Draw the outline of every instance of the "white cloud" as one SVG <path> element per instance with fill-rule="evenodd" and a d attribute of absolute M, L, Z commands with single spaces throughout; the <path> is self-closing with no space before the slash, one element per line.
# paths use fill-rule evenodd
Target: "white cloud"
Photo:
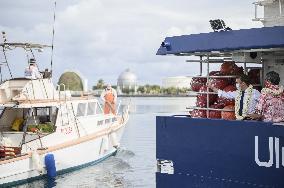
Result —
<path fill-rule="evenodd" d="M 93 86 L 100 77 L 107 82 L 115 83 L 118 76 L 124 69 L 129 68 L 138 75 L 139 80 L 142 84 L 148 82 L 161 83 L 162 77 L 182 75 L 195 75 L 200 67 L 185 62 L 185 57 L 163 57 L 155 55 L 160 44 L 166 36 L 179 35 L 211 31 L 208 20 L 215 18 L 223 18 L 228 25 L 234 29 L 257 27 L 262 25 L 251 22 L 253 15 L 253 8 L 250 2 L 244 0 L 240 1 L 211 1 L 207 0 L 199 1 L 176 0 L 178 1 L 162 0 L 151 1 L 143 0 L 138 1 L 128 0 L 75 0 L 71 1 L 58 1 L 56 23 L 54 69 L 56 79 L 65 69 L 73 69 L 78 70 L 89 79 L 89 84 Z M 51 43 L 51 37 L 53 13 L 53 4 L 45 2 L 32 0 L 21 3 L 12 2 L 2 4 L 0 8 L 0 29 L 6 31 L 10 39 L 19 41 L 23 40 L 47 43 Z M 42 55 L 38 58 L 48 65 L 50 58 L 50 54 Z M 20 68 L 14 65 L 15 70 Z M 16 72 L 21 75 L 21 70 Z"/>

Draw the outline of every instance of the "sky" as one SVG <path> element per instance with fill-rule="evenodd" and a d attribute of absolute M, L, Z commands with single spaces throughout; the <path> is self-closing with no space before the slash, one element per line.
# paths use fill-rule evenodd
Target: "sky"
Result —
<path fill-rule="evenodd" d="M 53 63 L 54 82 L 56 82 L 63 72 L 69 70 L 78 72 L 87 79 L 90 87 L 96 84 L 99 79 L 103 79 L 107 83 L 115 84 L 120 73 L 128 68 L 137 75 L 139 84 L 162 84 L 162 78 L 173 76 L 191 76 L 199 74 L 198 64 L 184 62 L 189 57 L 161 56 L 154 55 L 166 36 L 172 36 L 211 32 L 212 30 L 209 23 L 209 19 L 223 19 L 227 25 L 233 29 L 240 29 L 262 27 L 261 23 L 252 21 L 254 10 L 253 1 L 247 0 L 221 0 L 217 1 L 207 0 L 194 1 L 190 0 L 118 0 L 57 0 L 55 28 Z M 51 44 L 52 36 L 54 1 L 34 0 L 0 0 L 0 31 L 6 32 L 8 42 L 29 42 L 47 44 Z M 17 76 L 22 76 L 27 62 L 25 54 L 22 50 L 16 50 L 7 54 L 13 74 Z M 51 50 L 47 49 L 44 53 L 34 52 L 41 68 L 50 68 Z M 4 66 L 3 73 L 7 75 L 7 71 Z M 2 62 L 4 57 L 1 53 L 0 58 Z"/>

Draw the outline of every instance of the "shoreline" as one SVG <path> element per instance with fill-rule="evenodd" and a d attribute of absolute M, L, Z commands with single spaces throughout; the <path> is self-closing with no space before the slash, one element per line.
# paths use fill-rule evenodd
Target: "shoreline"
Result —
<path fill-rule="evenodd" d="M 195 97 L 195 95 L 119 95 L 116 97 L 185 97 L 183 98 L 188 97 Z M 96 97 L 100 97 L 100 95 L 93 95 Z"/>

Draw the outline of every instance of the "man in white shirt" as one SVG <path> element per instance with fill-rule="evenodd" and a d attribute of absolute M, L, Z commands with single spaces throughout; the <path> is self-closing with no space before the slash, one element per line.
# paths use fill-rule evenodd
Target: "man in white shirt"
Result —
<path fill-rule="evenodd" d="M 26 67 L 25 72 L 25 78 L 32 79 L 37 79 L 42 78 L 42 76 L 39 71 L 35 61 L 35 59 L 30 59 L 29 65 L 30 66 Z"/>
<path fill-rule="evenodd" d="M 115 107 L 117 99 L 117 94 L 116 90 L 112 88 L 110 84 L 108 84 L 105 90 L 104 89 L 100 96 L 101 100 L 105 102 L 104 107 L 104 113 L 106 114 L 113 113 L 111 114 L 116 114 L 116 110 Z"/>
<path fill-rule="evenodd" d="M 236 79 L 236 83 L 237 91 L 227 92 L 218 89 L 214 87 L 209 83 L 209 85 L 208 85 L 213 91 L 218 92 L 218 96 L 221 97 L 231 99 L 235 99 L 235 111 L 236 119 L 238 120 L 242 120 L 247 117 L 254 112 L 256 106 L 258 102 L 260 96 L 260 92 L 258 90 L 254 89 L 252 85 L 250 84 L 250 80 L 248 76 L 243 74 L 243 75 L 238 76 Z"/>

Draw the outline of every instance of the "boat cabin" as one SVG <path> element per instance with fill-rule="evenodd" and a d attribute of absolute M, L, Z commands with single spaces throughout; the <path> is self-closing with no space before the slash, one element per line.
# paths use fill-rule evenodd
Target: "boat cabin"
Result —
<path fill-rule="evenodd" d="M 28 58 L 32 57 L 34 62 L 34 55 L 33 50 L 39 50 L 51 46 L 26 43 L 7 43 L 4 35 L 4 43 L 0 44 L 3 49 L 5 60 L 5 67 L 8 68 L 10 78 L 6 80 L 2 80 L 2 69 L 0 69 L 1 80 L 0 89 L 0 104 L 1 108 L 0 123 L 0 156 L 0 160 L 4 160 L 8 157 L 15 157 L 37 149 L 51 146 L 79 138 L 96 132 L 102 130 L 118 121 L 115 114 L 105 115 L 98 100 L 92 96 L 81 96 L 75 97 L 71 96 L 70 92 L 65 90 L 65 84 L 60 84 L 55 87 L 53 83 L 50 75 L 37 78 L 31 77 L 26 77 L 14 78 L 9 66 L 6 54 L 6 51 L 18 48 L 24 49 Z"/>
<path fill-rule="evenodd" d="M 27 128 L 31 133 L 32 131 L 30 126 L 29 128 L 29 125 L 33 125 L 44 124 L 50 123 L 51 125 L 55 125 L 58 109 L 56 106 L 46 106 L 44 107 L 20 108 L 9 107 L 5 107 L 2 112 L 0 118 L 0 128 L 1 132 L 14 131 L 23 131 Z"/>

